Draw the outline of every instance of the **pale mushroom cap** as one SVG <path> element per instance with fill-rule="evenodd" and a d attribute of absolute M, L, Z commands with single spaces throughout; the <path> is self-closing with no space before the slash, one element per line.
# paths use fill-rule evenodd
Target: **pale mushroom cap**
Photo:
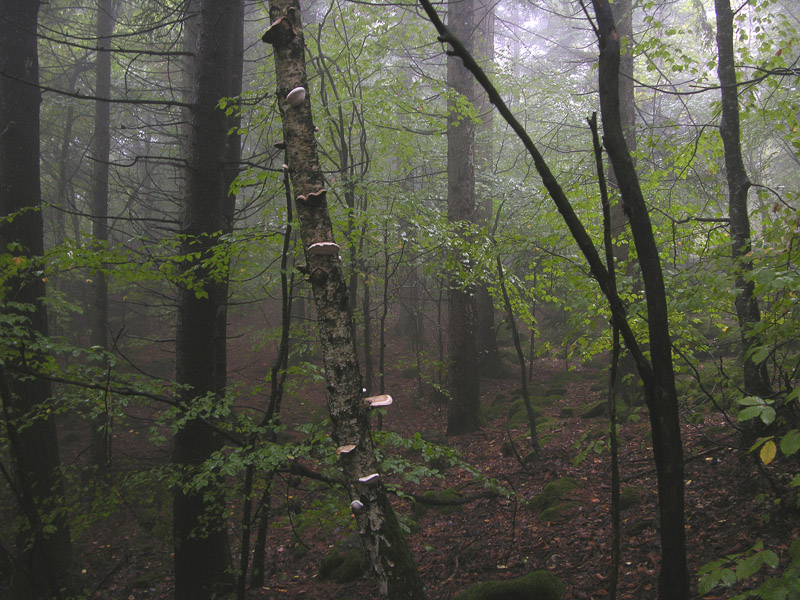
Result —
<path fill-rule="evenodd" d="M 318 243 L 311 244 L 308 248 L 308 254 L 325 255 L 331 255 L 338 254 L 340 248 L 336 243 L 332 242 L 316 242 Z"/>
<path fill-rule="evenodd" d="M 293 106 L 297 106 L 301 104 L 304 100 L 306 95 L 306 90 L 302 87 L 296 87 L 289 92 L 286 97 L 286 101 Z"/>
<path fill-rule="evenodd" d="M 377 482 L 380 477 L 379 473 L 374 473 L 367 476 L 359 478 L 359 482 L 367 484 L 373 483 Z"/>
<path fill-rule="evenodd" d="M 357 500 L 353 500 L 350 505 L 352 510 L 355 512 L 362 510 L 364 505 L 361 501 Z"/>
<path fill-rule="evenodd" d="M 377 408 L 391 405 L 393 401 L 392 397 L 389 395 L 381 395 L 365 398 L 365 402 L 369 404 L 373 408 Z"/>
<path fill-rule="evenodd" d="M 349 445 L 344 445 L 337 448 L 336 451 L 337 454 L 346 454 L 353 451 L 356 447 L 356 445 L 354 444 L 347 444 Z"/>

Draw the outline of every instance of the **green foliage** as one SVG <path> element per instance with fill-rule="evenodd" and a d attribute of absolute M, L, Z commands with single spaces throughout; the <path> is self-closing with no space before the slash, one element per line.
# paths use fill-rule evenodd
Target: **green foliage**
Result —
<path fill-rule="evenodd" d="M 582 434 L 573 444 L 574 449 L 579 451 L 577 455 L 573 458 L 572 462 L 574 466 L 580 465 L 591 454 L 599 455 L 605 452 L 609 449 L 609 442 L 603 435 L 603 430 L 600 428 L 593 428 Z"/>
<path fill-rule="evenodd" d="M 701 596 L 706 594 L 719 587 L 728 587 L 748 581 L 765 566 L 775 570 L 779 564 L 779 557 L 774 551 L 765 548 L 760 540 L 748 552 L 731 554 L 722 559 L 708 563 L 698 571 L 699 580 L 698 589 Z M 780 575 L 768 579 L 758 587 L 733 596 L 730 600 L 740 600 L 751 597 L 756 597 L 766 600 L 787 600 L 800 597 L 800 540 L 794 539 L 788 550 L 788 562 Z"/>

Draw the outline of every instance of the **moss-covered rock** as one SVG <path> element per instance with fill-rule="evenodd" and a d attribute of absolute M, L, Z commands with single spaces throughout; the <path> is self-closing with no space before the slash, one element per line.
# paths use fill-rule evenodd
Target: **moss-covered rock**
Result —
<path fill-rule="evenodd" d="M 322 560 L 319 567 L 319 575 L 321 579 L 329 578 L 339 583 L 346 583 L 354 580 L 359 577 L 365 572 L 363 560 L 364 556 L 363 546 L 358 535 L 355 534 L 335 545 Z"/>
<path fill-rule="evenodd" d="M 620 506 L 620 510 L 625 510 L 639 504 L 641 499 L 641 495 L 640 489 L 634 486 L 630 486 L 623 488 L 620 492 L 620 496 L 619 500 Z"/>
<path fill-rule="evenodd" d="M 590 405 L 583 410 L 581 414 L 581 418 L 587 419 L 599 417 L 608 414 L 608 404 L 606 400 L 600 400 Z"/>
<path fill-rule="evenodd" d="M 576 502 L 559 502 L 542 511 L 538 517 L 541 522 L 548 523 L 554 521 L 562 516 L 563 514 L 568 512 L 578 506 Z"/>
<path fill-rule="evenodd" d="M 541 514 L 544 511 L 557 505 L 566 495 L 579 486 L 576 480 L 571 477 L 565 477 L 549 483 L 543 488 L 542 492 L 527 502 L 527 507 L 532 509 Z"/>
<path fill-rule="evenodd" d="M 546 571 L 535 571 L 515 579 L 500 581 L 485 581 L 454 596 L 454 600 L 560 600 L 564 594 L 565 588 L 562 582 L 554 575 Z"/>
<path fill-rule="evenodd" d="M 445 435 L 435 430 L 422 430 L 420 434 L 421 439 L 429 443 L 438 445 L 443 446 L 447 446 L 447 439 Z"/>
<path fill-rule="evenodd" d="M 514 401 L 509 407 L 508 414 L 510 427 L 516 427 L 528 423 L 527 411 L 525 406 L 524 399 L 521 398 Z M 535 417 L 539 417 L 543 414 L 543 410 L 540 407 L 532 406 L 533 412 Z"/>
<path fill-rule="evenodd" d="M 446 488 L 440 491 L 436 491 L 430 490 L 423 493 L 423 498 L 433 501 L 429 504 L 424 501 L 415 501 L 412 506 L 412 514 L 415 519 L 419 519 L 430 509 L 435 510 L 438 514 L 447 515 L 462 510 L 462 505 L 447 505 L 433 504 L 437 501 L 451 501 L 461 499 L 461 494 L 453 488 Z"/>
<path fill-rule="evenodd" d="M 574 407 L 563 407 L 560 409 L 559 416 L 561 418 L 570 418 L 574 416 Z"/>

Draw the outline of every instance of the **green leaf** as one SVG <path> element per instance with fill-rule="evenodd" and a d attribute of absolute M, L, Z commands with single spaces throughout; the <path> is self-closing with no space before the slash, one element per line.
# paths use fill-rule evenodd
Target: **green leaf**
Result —
<path fill-rule="evenodd" d="M 789 548 L 789 555 L 793 563 L 800 563 L 800 538 L 793 540 Z"/>
<path fill-rule="evenodd" d="M 719 582 L 718 576 L 715 572 L 704 576 L 700 580 L 698 586 L 698 591 L 701 597 L 702 596 L 710 592 L 714 588 L 716 587 Z"/>
<path fill-rule="evenodd" d="M 740 411 L 738 415 L 738 419 L 740 422 L 752 419 L 756 417 L 761 415 L 763 408 L 762 406 L 750 406 Z"/>
<path fill-rule="evenodd" d="M 786 433 L 780 440 L 780 449 L 784 456 L 791 456 L 800 450 L 800 430 L 794 429 Z"/>
<path fill-rule="evenodd" d="M 736 578 L 740 581 L 751 577 L 760 569 L 763 560 L 762 553 L 757 553 L 739 561 L 736 567 Z"/>
<path fill-rule="evenodd" d="M 762 554 L 763 559 L 763 563 L 772 568 L 777 568 L 779 562 L 779 558 L 776 553 L 771 550 L 765 550 Z"/>

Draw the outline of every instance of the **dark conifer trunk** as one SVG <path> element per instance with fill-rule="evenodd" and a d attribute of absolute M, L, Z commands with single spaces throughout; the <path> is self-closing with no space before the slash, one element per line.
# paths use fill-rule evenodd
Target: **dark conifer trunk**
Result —
<path fill-rule="evenodd" d="M 31 375 L 18 376 L 19 369 L 36 370 L 41 357 L 36 349 L 39 337 L 47 336 L 47 317 L 44 305 L 45 283 L 36 261 L 43 255 L 43 224 L 41 212 L 40 181 L 39 111 L 40 103 L 38 54 L 36 33 L 39 2 L 31 0 L 0 0 L 0 127 L 0 217 L 15 215 L 12 221 L 0 221 L 0 249 L 13 253 L 18 271 L 0 287 L 0 305 L 7 315 L 18 314 L 24 332 L 12 347 L 2 348 L 0 359 L 0 397 L 12 463 L 12 474 L 17 505 L 21 514 L 16 559 L 11 577 L 9 599 L 67 598 L 72 564 L 72 547 L 65 512 L 59 453 L 55 423 L 47 406 L 51 396 L 50 383 Z M 7 303 L 17 303 L 34 309 L 23 313 L 13 310 Z"/>
<path fill-rule="evenodd" d="M 93 160 L 92 173 L 92 225 L 94 239 L 100 248 L 104 248 L 108 242 L 109 164 L 110 148 L 110 103 L 98 99 L 95 103 Z M 95 95 L 99 98 L 109 98 L 111 93 L 111 65 L 110 40 L 114 27 L 113 5 L 111 0 L 98 0 L 96 28 L 99 48 L 95 62 Z M 108 350 L 108 285 L 105 271 L 101 269 L 92 274 L 93 286 L 93 305 L 89 308 L 92 316 L 91 329 L 91 342 L 93 346 L 103 350 Z M 111 457 L 111 423 L 107 395 L 104 399 L 104 406 L 99 407 L 99 417 L 90 421 L 91 460 L 102 474 L 108 470 Z"/>
<path fill-rule="evenodd" d="M 227 272 L 209 272 L 202 262 L 212 256 L 226 227 L 225 211 L 227 194 L 226 160 L 227 154 L 227 120 L 217 104 L 221 98 L 230 96 L 230 70 L 237 23 L 237 13 L 226 0 L 200 0 L 193 75 L 192 107 L 189 113 L 189 133 L 181 253 L 193 257 L 183 262 L 184 273 L 192 275 L 193 285 L 180 288 L 176 337 L 176 379 L 183 387 L 179 400 L 188 408 L 199 403 L 217 402 L 224 393 L 225 373 L 220 372 L 226 361 L 218 355 L 225 350 L 225 328 L 220 326 L 220 316 L 227 302 Z M 175 587 L 177 600 L 203 600 L 221 596 L 232 588 L 231 556 L 226 527 L 223 482 L 212 477 L 204 489 L 190 489 L 184 486 L 211 455 L 223 447 L 223 441 L 202 418 L 193 418 L 184 424 L 174 437 L 173 460 L 181 472 L 183 486 L 176 488 L 173 507 L 173 529 L 175 549 Z"/>

